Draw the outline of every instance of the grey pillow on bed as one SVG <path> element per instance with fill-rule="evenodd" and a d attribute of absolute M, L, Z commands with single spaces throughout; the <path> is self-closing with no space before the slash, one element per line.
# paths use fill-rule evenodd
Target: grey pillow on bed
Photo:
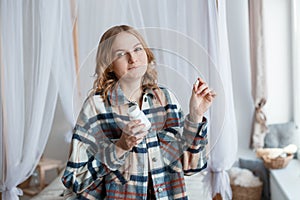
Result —
<path fill-rule="evenodd" d="M 295 135 L 296 137 L 297 128 L 294 123 L 295 122 L 287 122 L 289 123 L 275 124 L 269 125 L 268 128 L 269 129 L 267 135 L 266 133 L 265 142 L 265 147 L 268 148 L 277 148 L 277 147 L 281 148 L 294 143 Z"/>

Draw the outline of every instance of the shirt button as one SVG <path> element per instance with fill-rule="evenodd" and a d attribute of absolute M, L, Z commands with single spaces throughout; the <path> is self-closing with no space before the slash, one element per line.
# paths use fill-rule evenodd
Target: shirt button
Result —
<path fill-rule="evenodd" d="M 163 188 L 158 188 L 157 190 L 159 193 L 163 191 Z"/>
<path fill-rule="evenodd" d="M 152 159 L 153 162 L 156 162 L 157 160 L 156 156 L 155 158 L 154 156 Z"/>

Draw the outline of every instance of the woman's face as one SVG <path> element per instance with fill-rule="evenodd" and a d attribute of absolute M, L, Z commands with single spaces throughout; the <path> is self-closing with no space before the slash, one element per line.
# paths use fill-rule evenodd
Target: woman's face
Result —
<path fill-rule="evenodd" d="M 121 32 L 115 39 L 112 46 L 113 63 L 113 70 L 118 79 L 124 79 L 132 81 L 135 80 L 140 80 L 146 72 L 147 68 L 148 61 L 146 53 L 141 43 L 134 35 L 127 32 Z"/>

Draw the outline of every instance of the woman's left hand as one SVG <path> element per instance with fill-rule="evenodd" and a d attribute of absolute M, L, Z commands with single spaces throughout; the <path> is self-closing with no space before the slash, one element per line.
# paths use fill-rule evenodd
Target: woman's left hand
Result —
<path fill-rule="evenodd" d="M 198 78 L 196 82 L 193 86 L 192 95 L 191 95 L 189 107 L 190 111 L 190 120 L 194 122 L 201 122 L 204 114 L 209 108 L 211 105 L 213 101 L 216 96 L 216 93 L 208 87 L 208 86 L 203 79 L 199 78 Z"/>

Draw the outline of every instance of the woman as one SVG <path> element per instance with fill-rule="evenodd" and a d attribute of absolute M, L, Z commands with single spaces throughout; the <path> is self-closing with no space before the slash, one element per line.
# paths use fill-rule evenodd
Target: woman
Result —
<path fill-rule="evenodd" d="M 71 199 L 187 199 L 184 179 L 184 175 L 191 175 L 202 170 L 206 167 L 205 147 L 207 143 L 206 128 L 207 123 L 204 114 L 212 104 L 215 94 L 202 79 L 198 78 L 192 89 L 189 108 L 189 114 L 184 118 L 181 108 L 176 98 L 168 89 L 157 87 L 157 74 L 154 68 L 154 57 L 141 35 L 131 27 L 123 25 L 113 27 L 106 31 L 102 37 L 98 47 L 96 72 L 97 78 L 94 83 L 94 92 L 86 100 L 79 115 L 77 123 L 74 129 L 71 152 L 62 180 L 68 191 L 65 195 Z M 135 105 L 142 110 L 151 124 L 151 129 L 145 128 L 145 123 L 138 119 L 133 119 L 128 116 L 128 109 Z"/>

